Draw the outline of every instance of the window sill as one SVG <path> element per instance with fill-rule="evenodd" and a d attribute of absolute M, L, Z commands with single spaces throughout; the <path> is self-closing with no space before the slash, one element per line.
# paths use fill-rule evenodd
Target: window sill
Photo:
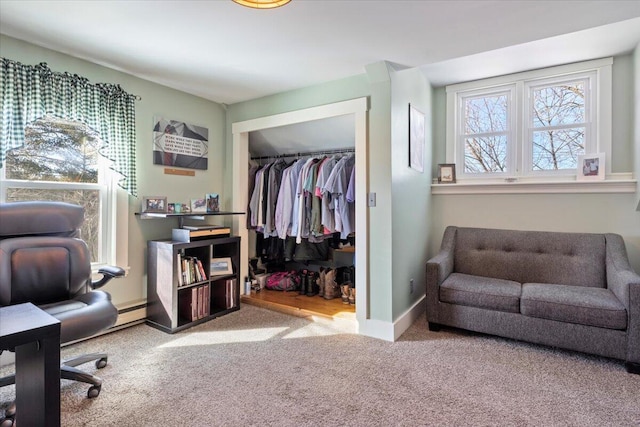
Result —
<path fill-rule="evenodd" d="M 495 181 L 489 182 L 468 181 L 451 184 L 431 184 L 431 195 L 492 194 L 539 194 L 578 193 L 635 193 L 637 188 L 637 180 L 631 178 L 631 174 L 616 174 L 604 180 L 598 181 L 530 181 L 502 182 Z"/>

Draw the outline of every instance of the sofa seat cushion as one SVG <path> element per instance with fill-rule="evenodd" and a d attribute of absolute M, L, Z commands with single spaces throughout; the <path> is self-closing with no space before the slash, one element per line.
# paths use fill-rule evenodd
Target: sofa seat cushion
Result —
<path fill-rule="evenodd" d="M 612 329 L 624 330 L 627 326 L 627 313 L 624 306 L 610 290 L 602 288 L 536 283 L 526 283 L 522 285 L 521 313 L 527 316 Z"/>
<path fill-rule="evenodd" d="M 442 302 L 517 313 L 520 311 L 520 306 L 521 284 L 513 281 L 483 277 L 458 273 L 451 273 L 440 287 L 440 292 L 439 297 Z"/>

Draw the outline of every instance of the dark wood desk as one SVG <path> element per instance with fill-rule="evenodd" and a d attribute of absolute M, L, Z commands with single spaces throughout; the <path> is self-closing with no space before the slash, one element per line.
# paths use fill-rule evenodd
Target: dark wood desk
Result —
<path fill-rule="evenodd" d="M 0 349 L 4 350 L 15 349 L 16 357 L 16 424 L 21 427 L 40 426 L 60 426 L 60 321 L 30 303 L 0 307 Z"/>

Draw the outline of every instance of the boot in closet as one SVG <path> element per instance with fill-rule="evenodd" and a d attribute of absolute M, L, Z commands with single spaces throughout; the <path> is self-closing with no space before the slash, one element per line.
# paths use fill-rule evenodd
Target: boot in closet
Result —
<path fill-rule="evenodd" d="M 299 295 L 303 295 L 306 293 L 307 287 L 307 271 L 306 269 L 301 271 L 300 276 L 300 282 Z"/>
<path fill-rule="evenodd" d="M 340 285 L 341 293 L 341 299 L 343 304 L 349 304 L 349 289 L 350 289 L 348 284 L 342 284 L 344 285 Z"/>
<path fill-rule="evenodd" d="M 307 282 L 307 289 L 306 296 L 310 296 L 309 297 L 317 295 L 316 273 L 312 271 L 308 271 Z"/>
<path fill-rule="evenodd" d="M 324 267 L 320 267 L 319 273 L 317 279 L 318 291 L 318 295 L 322 297 L 324 296 L 325 282 L 325 275 L 326 275 Z"/>

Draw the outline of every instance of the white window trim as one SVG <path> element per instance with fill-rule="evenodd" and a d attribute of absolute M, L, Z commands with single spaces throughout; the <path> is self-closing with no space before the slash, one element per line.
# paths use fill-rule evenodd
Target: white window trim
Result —
<path fill-rule="evenodd" d="M 102 183 L 75 183 L 71 186 L 61 182 L 13 180 L 4 178 L 6 170 L 3 166 L 0 170 L 0 201 L 6 202 L 6 192 L 8 188 L 68 189 L 70 188 L 92 190 L 101 190 L 101 203 L 102 209 L 100 213 L 101 226 L 107 228 L 101 233 L 99 247 L 100 253 L 97 258 L 102 261 L 92 263 L 92 272 L 96 274 L 102 266 L 109 265 L 127 266 L 128 271 L 128 195 L 124 190 L 117 186 L 117 173 L 108 169 L 108 160 L 99 157 L 99 171 Z"/>
<path fill-rule="evenodd" d="M 505 193 L 552 193 L 556 192 L 565 193 L 636 192 L 636 180 L 631 173 L 611 173 L 612 135 L 612 71 L 613 57 L 601 59 L 502 76 L 471 82 L 462 83 L 446 87 L 446 163 L 456 163 L 457 158 L 455 134 L 457 115 L 455 110 L 457 106 L 457 92 L 484 89 L 512 84 L 518 81 L 541 79 L 579 73 L 596 72 L 598 90 L 595 94 L 597 109 L 595 113 L 597 118 L 596 141 L 597 152 L 606 153 L 605 181 L 575 181 L 575 175 L 526 176 L 510 177 L 499 179 L 494 178 L 458 179 L 456 184 L 432 184 L 432 194 L 482 194 Z M 522 99 L 517 99 L 517 120 L 522 121 Z M 522 123 L 518 123 L 518 132 L 526 132 Z M 517 156 L 522 157 L 519 151 Z"/>

